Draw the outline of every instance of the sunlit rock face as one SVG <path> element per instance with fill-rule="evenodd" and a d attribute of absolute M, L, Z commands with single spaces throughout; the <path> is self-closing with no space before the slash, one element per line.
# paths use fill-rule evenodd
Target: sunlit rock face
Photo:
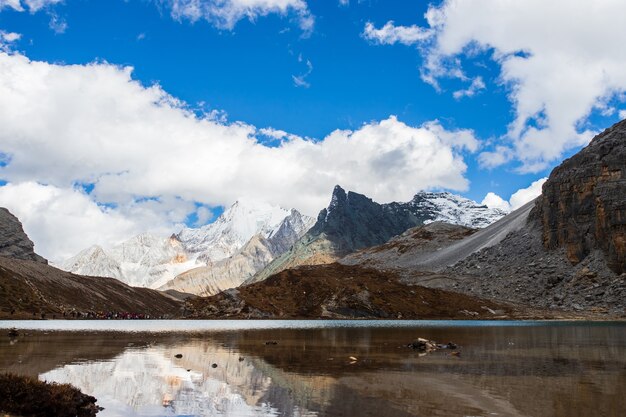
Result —
<path fill-rule="evenodd" d="M 182 244 L 175 238 L 165 238 L 147 234 L 141 234 L 109 249 L 105 249 L 97 245 L 85 249 L 75 256 L 58 265 L 61 269 L 81 275 L 88 276 L 113 277 L 131 286 L 154 288 L 159 287 L 179 273 L 196 266 L 196 259 L 189 259 L 186 251 Z"/>
<path fill-rule="evenodd" d="M 543 193 L 538 202 L 535 215 L 543 225 L 543 241 L 547 249 L 564 248 L 568 259 L 576 265 L 588 256 L 594 249 L 601 249 L 604 254 L 609 268 L 618 274 L 626 272 L 626 120 L 616 124 L 594 138 L 588 146 L 553 170 L 549 178 L 543 187 Z"/>

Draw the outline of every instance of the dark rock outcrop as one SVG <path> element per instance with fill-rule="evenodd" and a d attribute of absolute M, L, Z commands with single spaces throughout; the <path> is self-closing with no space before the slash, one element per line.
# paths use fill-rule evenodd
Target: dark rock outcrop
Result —
<path fill-rule="evenodd" d="M 500 300 L 519 302 L 545 308 L 555 308 L 584 312 L 604 312 L 619 315 L 626 315 L 626 121 L 622 121 L 595 137 L 588 146 L 553 170 L 530 214 L 524 228 L 511 233 L 499 244 L 473 254 L 441 273 L 457 278 L 450 289 Z"/>
<path fill-rule="evenodd" d="M 543 187 L 543 192 L 531 217 L 541 222 L 543 244 L 548 249 L 564 248 L 569 261 L 575 265 L 581 262 L 595 249 L 600 249 L 604 254 L 608 268 L 619 274 L 626 271 L 626 120 L 613 126 L 594 138 L 588 146 L 553 170 L 548 180 Z"/>
<path fill-rule="evenodd" d="M 303 265 L 325 264 L 336 261 L 346 255 L 358 250 L 382 244 L 410 228 L 439 220 L 474 227 L 483 227 L 501 218 L 505 213 L 499 210 L 491 209 L 464 198 L 447 193 L 438 193 L 420 192 L 409 202 L 396 202 L 380 204 L 365 196 L 351 191 L 347 192 L 339 186 L 335 186 L 329 206 L 320 211 L 315 224 L 290 250 L 274 260 L 268 266 L 246 282 L 248 284 L 261 281 L 274 274 L 283 270 Z"/>
<path fill-rule="evenodd" d="M 346 193 L 340 186 L 336 186 L 333 192 L 330 205 L 319 213 L 316 224 L 312 227 L 308 234 L 312 236 L 319 236 L 323 234 L 333 242 L 335 250 L 340 254 L 346 254 L 356 250 L 381 244 L 410 228 L 421 224 L 430 218 L 419 210 L 413 210 L 413 205 L 406 203 L 379 204 L 364 195 L 350 191 Z"/>
<path fill-rule="evenodd" d="M 29 260 L 45 263 L 48 263 L 45 259 L 34 252 L 34 244 L 28 237 L 24 231 L 21 222 L 5 208 L 0 208 L 0 256 L 10 257 L 18 259 Z"/>

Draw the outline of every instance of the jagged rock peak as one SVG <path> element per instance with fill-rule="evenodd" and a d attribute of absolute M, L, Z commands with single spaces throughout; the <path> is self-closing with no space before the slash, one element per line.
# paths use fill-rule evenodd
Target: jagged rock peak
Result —
<path fill-rule="evenodd" d="M 34 251 L 34 244 L 29 238 L 24 231 L 21 222 L 11 213 L 5 208 L 0 208 L 0 256 L 8 257 L 26 260 L 31 260 L 47 264 L 47 260 L 38 255 Z"/>

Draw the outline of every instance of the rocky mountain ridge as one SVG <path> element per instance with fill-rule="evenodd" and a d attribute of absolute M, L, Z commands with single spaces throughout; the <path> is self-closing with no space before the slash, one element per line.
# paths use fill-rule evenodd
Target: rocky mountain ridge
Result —
<path fill-rule="evenodd" d="M 271 275 L 286 269 L 304 265 L 324 264 L 336 261 L 344 256 L 357 250 L 382 244 L 410 228 L 432 222 L 445 221 L 469 227 L 483 227 L 503 217 L 506 213 L 502 210 L 489 208 L 462 197 L 447 193 L 437 193 L 423 192 L 416 194 L 411 201 L 404 203 L 393 202 L 386 204 L 380 204 L 365 196 L 354 192 L 347 192 L 339 186 L 335 186 L 329 206 L 321 211 L 314 226 L 287 252 L 274 260 L 264 269 L 248 280 L 246 284 L 262 281 Z"/>
<path fill-rule="evenodd" d="M 519 313 L 511 306 L 452 292 L 403 284 L 394 273 L 333 263 L 325 265 L 306 266 L 285 270 L 263 281 L 236 289 L 227 290 L 211 297 L 188 300 L 185 308 L 193 318 L 284 319 L 307 318 L 347 319 L 359 318 L 416 319 L 456 318 L 460 319 L 518 317 Z"/>
<path fill-rule="evenodd" d="M 580 311 L 598 310 L 622 315 L 626 312 L 626 120 L 616 124 L 595 137 L 589 145 L 554 169 L 543 187 L 542 195 L 536 200 L 524 228 L 510 234 L 500 244 L 474 254 L 442 272 L 462 276 L 455 289 L 463 292 L 505 300 L 528 303 L 547 308 L 561 308 Z"/>
<path fill-rule="evenodd" d="M 341 263 L 395 271 L 400 274 L 404 282 L 451 290 L 486 298 L 535 306 L 546 309 L 561 309 L 589 313 L 626 314 L 626 275 L 624 271 L 626 218 L 626 121 L 622 121 L 595 137 L 589 145 L 554 169 L 544 186 L 541 196 L 491 225 L 459 240 L 453 238 L 459 234 L 451 225 L 442 225 L 433 230 L 436 224 L 415 228 L 385 244 L 360 251 L 341 259 Z"/>

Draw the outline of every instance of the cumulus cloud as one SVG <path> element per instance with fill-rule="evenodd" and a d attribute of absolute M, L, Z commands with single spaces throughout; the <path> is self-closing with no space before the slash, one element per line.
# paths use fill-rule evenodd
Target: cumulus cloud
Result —
<path fill-rule="evenodd" d="M 482 201 L 482 204 L 492 208 L 499 208 L 509 212 L 517 209 L 532 200 L 541 195 L 543 183 L 544 184 L 548 178 L 542 178 L 533 182 L 529 187 L 521 189 L 512 194 L 509 201 L 504 200 L 503 198 L 493 192 L 489 192 Z"/>
<path fill-rule="evenodd" d="M 82 65 L 62 65 L 30 60 L 23 55 L 0 52 L 0 153 L 4 162 L 0 165 L 0 178 L 17 187 L 25 183 L 38 183 L 75 196 L 75 184 L 93 184 L 93 191 L 79 196 L 81 201 L 94 203 L 94 210 L 105 204 L 116 209 L 106 215 L 130 216 L 124 207 L 135 207 L 138 201 L 144 201 L 143 209 L 154 211 L 155 225 L 171 226 L 176 221 L 162 213 L 171 211 L 166 206 L 147 202 L 175 201 L 183 209 L 176 222 L 195 211 L 196 203 L 210 207 L 230 204 L 242 196 L 298 209 L 312 215 L 327 204 L 330 192 L 335 184 L 366 194 L 379 201 L 408 200 L 419 189 L 447 189 L 461 191 L 468 189 L 463 153 L 477 151 L 478 142 L 470 130 L 447 130 L 436 121 L 411 127 L 393 116 L 381 121 L 372 121 L 355 130 L 336 130 L 321 140 L 306 139 L 272 128 L 259 129 L 241 122 L 228 123 L 210 116 L 200 117 L 157 85 L 147 87 L 132 79 L 132 69 L 101 63 Z M 28 230 L 36 236 L 49 237 L 57 241 L 73 241 L 75 229 L 59 227 L 51 231 Z M 113 222 L 113 226 L 101 224 L 95 229 L 106 228 L 117 237 L 142 228 Z M 68 225 L 73 216 L 55 215 L 56 205 L 39 211 L 38 216 L 66 219 Z M 281 139 L 276 146 L 265 146 L 260 139 L 262 134 Z M 27 193 L 24 198 L 16 198 L 11 205 L 19 213 L 19 205 L 29 205 Z M 35 227 L 48 227 L 54 221 L 43 219 Z M 206 218 L 206 213 L 195 213 L 198 217 Z"/>
<path fill-rule="evenodd" d="M 0 187 L 0 206 L 5 207 L 20 219 L 28 236 L 36 243 L 35 250 L 52 261 L 58 262 L 75 254 L 79 251 L 94 244 L 98 244 L 105 247 L 122 241 L 133 235 L 144 232 L 151 232 L 166 235 L 177 229 L 176 224 L 182 222 L 190 208 L 188 203 L 174 200 L 165 202 L 157 201 L 132 202 L 122 207 L 113 208 L 100 206 L 88 195 L 78 189 L 64 188 L 29 181 L 16 184 L 10 184 Z"/>
<path fill-rule="evenodd" d="M 510 203 L 498 195 L 490 191 L 483 200 L 481 204 L 486 205 L 487 207 L 500 209 L 506 211 L 511 211 L 511 207 Z"/>
<path fill-rule="evenodd" d="M 292 13 L 296 16 L 300 27 L 306 35 L 312 32 L 315 20 L 304 0 L 156 0 L 161 4 L 167 6 L 171 11 L 171 16 L 178 20 L 187 19 L 193 22 L 203 19 L 221 29 L 232 30 L 239 21 L 245 18 L 254 21 L 259 17 L 274 13 L 285 16 Z"/>
<path fill-rule="evenodd" d="M 410 26 L 396 26 L 393 21 L 389 21 L 378 30 L 370 21 L 366 23 L 362 36 L 366 39 L 377 44 L 388 45 L 399 43 L 406 45 L 411 45 L 425 40 L 431 37 L 433 33 L 431 30 L 422 28 L 416 25 Z"/>
<path fill-rule="evenodd" d="M 433 34 L 421 43 L 418 35 L 415 39 L 424 55 L 422 78 L 436 86 L 440 77 L 468 78 L 461 67 L 461 57 L 471 61 L 477 56 L 477 51 L 487 53 L 500 67 L 500 82 L 509 87 L 509 96 L 515 113 L 502 147 L 493 150 L 484 158 L 493 163 L 504 163 L 517 158 L 522 164 L 519 170 L 531 172 L 544 169 L 566 151 L 586 144 L 595 132 L 581 128 L 593 111 L 606 109 L 606 103 L 626 89 L 626 49 L 622 46 L 626 35 L 626 25 L 615 24 L 615 16 L 626 15 L 626 2 L 615 0 L 593 2 L 582 0 L 527 1 L 505 0 L 444 0 L 442 4 L 430 7 L 425 16 L 429 26 L 422 28 L 411 26 L 414 33 Z M 407 28 L 390 25 L 384 32 L 392 33 Z"/>

